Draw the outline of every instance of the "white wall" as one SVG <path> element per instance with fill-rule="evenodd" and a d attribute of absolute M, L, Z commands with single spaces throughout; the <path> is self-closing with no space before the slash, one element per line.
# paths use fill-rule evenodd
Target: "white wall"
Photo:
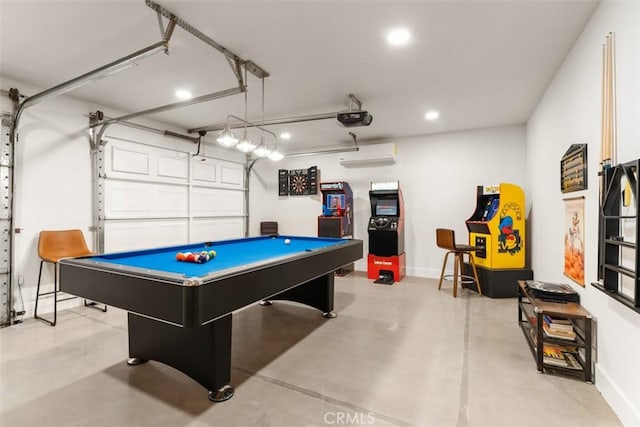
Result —
<path fill-rule="evenodd" d="M 15 196 L 17 205 L 13 213 L 14 227 L 22 230 L 15 235 L 14 246 L 15 267 L 13 272 L 14 290 L 20 276 L 25 280 L 21 291 L 13 293 L 17 302 L 16 310 L 20 310 L 23 302 L 27 316 L 32 316 L 38 275 L 39 261 L 37 250 L 38 235 L 40 230 L 78 228 L 83 231 L 88 244 L 92 248 L 93 234 L 89 229 L 92 224 L 92 183 L 90 149 L 88 127 L 88 114 L 99 109 L 110 115 L 119 115 L 125 113 L 83 102 L 69 96 L 61 96 L 25 109 L 18 127 L 18 141 L 15 147 Z M 114 125 L 108 128 L 106 135 L 167 148 L 195 152 L 197 147 L 194 143 L 126 127 Z M 244 155 L 207 144 L 206 155 L 244 163 Z M 0 79 L 2 89 L 18 88 L 22 94 L 33 95 L 43 90 L 16 81 Z M 136 123 L 185 133 L 179 129 L 150 120 L 136 119 Z M 11 113 L 11 105 L 7 97 L 0 95 L 0 112 Z M 49 265 L 43 272 L 43 284 L 50 286 L 53 282 L 52 269 Z M 46 302 L 38 308 L 44 313 L 52 310 L 52 303 Z M 77 304 L 77 300 L 72 300 L 59 307 Z"/>
<path fill-rule="evenodd" d="M 626 426 L 640 426 L 640 370 L 634 369 L 640 358 L 640 315 L 593 288 L 590 283 L 597 280 L 598 204 L 598 166 L 600 149 L 602 45 L 608 32 L 612 31 L 616 33 L 618 77 L 617 86 L 618 100 L 618 163 L 640 158 L 640 2 L 605 2 L 600 5 L 550 85 L 527 125 L 527 170 L 528 194 L 531 202 L 532 264 L 536 278 L 549 281 L 570 282 L 563 274 L 563 198 L 585 195 L 585 288 L 573 285 L 581 294 L 581 303 L 593 314 L 597 324 L 597 350 L 596 385 Z M 559 160 L 571 143 L 588 143 L 588 190 L 576 193 L 562 194 L 559 188 Z"/>
<path fill-rule="evenodd" d="M 314 165 L 319 166 L 321 182 L 344 181 L 349 182 L 354 194 L 354 237 L 364 241 L 364 258 L 355 264 L 357 270 L 366 271 L 366 256 L 368 252 L 367 223 L 371 215 L 368 191 L 372 181 L 399 181 L 405 203 L 405 244 L 407 275 L 438 278 L 442 264 L 443 251 L 435 246 L 435 228 L 440 227 L 454 228 L 458 234 L 457 240 L 462 243 L 468 238 L 465 222 L 475 209 L 476 186 L 508 182 L 523 186 L 525 182 L 525 136 L 524 125 L 415 137 L 392 140 L 397 144 L 397 163 L 390 166 L 367 168 L 345 168 L 338 163 L 338 154 L 290 158 L 277 163 L 262 159 L 255 164 L 250 177 L 250 234 L 259 235 L 259 221 L 278 220 L 280 234 L 317 235 L 317 218 L 321 213 L 321 195 L 278 197 L 277 169 L 305 169 Z"/>

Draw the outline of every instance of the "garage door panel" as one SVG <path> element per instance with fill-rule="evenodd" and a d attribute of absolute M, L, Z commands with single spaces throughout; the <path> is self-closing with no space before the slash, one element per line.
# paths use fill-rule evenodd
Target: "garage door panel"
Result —
<path fill-rule="evenodd" d="M 188 216 L 188 187 L 140 182 L 108 180 L 105 183 L 105 219 L 172 217 Z"/>
<path fill-rule="evenodd" d="M 107 221 L 105 224 L 105 252 L 109 252 L 124 251 L 167 246 L 184 244 L 188 243 L 188 230 L 189 228 L 187 219 L 180 220 L 164 220 L 152 221 L 148 220 L 130 221 Z"/>
<path fill-rule="evenodd" d="M 198 187 L 192 188 L 192 212 L 194 216 L 237 215 L 242 215 L 244 210 L 244 193 L 239 191 Z"/>
<path fill-rule="evenodd" d="M 190 242 L 215 241 L 242 237 L 244 234 L 244 223 L 243 218 L 199 218 L 193 220 L 190 235 Z"/>
<path fill-rule="evenodd" d="M 194 158 L 191 153 L 110 137 L 101 149 L 100 162 L 101 177 L 99 196 L 100 215 L 103 233 L 100 239 L 105 252 L 121 251 L 182 244 L 201 241 L 226 239 L 243 237 L 245 227 L 244 204 L 245 164 L 208 157 L 203 161 L 201 157 Z"/>

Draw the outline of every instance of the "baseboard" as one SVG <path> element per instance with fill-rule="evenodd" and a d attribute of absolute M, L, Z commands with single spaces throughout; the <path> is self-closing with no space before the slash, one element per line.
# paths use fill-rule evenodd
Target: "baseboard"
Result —
<path fill-rule="evenodd" d="M 612 382 L 610 378 L 600 365 L 596 365 L 595 369 L 597 382 L 595 383 L 597 388 L 607 402 L 611 407 L 624 426 L 640 426 L 640 407 L 634 407 L 632 403 L 621 392 L 615 383 Z"/>

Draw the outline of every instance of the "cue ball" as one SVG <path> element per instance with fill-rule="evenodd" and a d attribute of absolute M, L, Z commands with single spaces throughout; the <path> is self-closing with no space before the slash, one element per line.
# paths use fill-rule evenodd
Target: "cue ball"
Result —
<path fill-rule="evenodd" d="M 290 239 L 285 239 L 284 242 L 284 244 L 289 245 L 291 243 Z"/>

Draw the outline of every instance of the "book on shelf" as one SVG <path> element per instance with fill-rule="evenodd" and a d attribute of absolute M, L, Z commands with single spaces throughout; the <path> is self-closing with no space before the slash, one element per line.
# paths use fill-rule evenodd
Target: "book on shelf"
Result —
<path fill-rule="evenodd" d="M 573 330 L 569 331 L 559 330 L 555 330 L 549 327 L 545 324 L 543 325 L 543 329 L 545 336 L 552 338 L 561 339 L 563 340 L 574 341 L 576 340 L 576 334 Z"/>
<path fill-rule="evenodd" d="M 543 362 L 550 365 L 561 366 L 567 366 L 567 362 L 563 355 L 561 347 L 547 344 L 543 344 Z"/>
<path fill-rule="evenodd" d="M 583 368 L 578 361 L 577 351 L 575 347 L 558 346 L 556 345 L 544 344 L 542 348 L 542 361 L 546 364 L 552 366 L 556 366 L 564 368 L 579 370 Z"/>
<path fill-rule="evenodd" d="M 572 323 L 571 319 L 565 318 L 551 318 L 555 324 L 562 325 L 572 325 Z"/>
<path fill-rule="evenodd" d="M 553 318 L 550 316 L 545 314 L 543 317 L 544 322 L 552 329 L 555 330 L 569 331 L 573 331 L 573 325 L 570 319 L 558 318 Z"/>
<path fill-rule="evenodd" d="M 576 357 L 575 353 L 567 352 L 563 352 L 563 354 L 567 363 L 567 368 L 577 370 L 581 370 L 582 368 Z"/>
<path fill-rule="evenodd" d="M 572 347 L 560 346 L 545 344 L 543 346 L 543 363 L 554 366 L 563 367 L 573 369 L 581 369 L 581 368 L 574 355 L 576 353 L 576 349 Z"/>

